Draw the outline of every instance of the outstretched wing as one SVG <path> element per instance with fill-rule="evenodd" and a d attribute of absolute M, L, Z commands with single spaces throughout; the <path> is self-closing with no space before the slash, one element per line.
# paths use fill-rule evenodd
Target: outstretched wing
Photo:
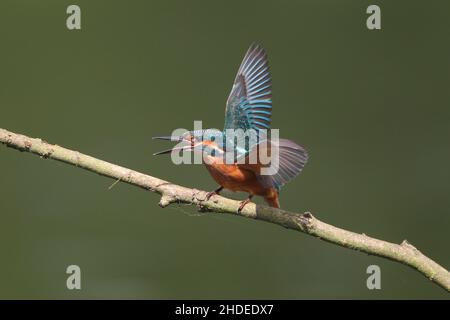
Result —
<path fill-rule="evenodd" d="M 229 129 L 241 129 L 245 131 L 249 129 L 259 130 L 262 129 L 270 129 L 272 102 L 271 79 L 266 51 L 260 46 L 256 44 L 252 44 L 248 50 L 242 62 L 237 74 L 231 91 L 227 101 L 225 116 L 225 123 L 224 130 Z"/>
<path fill-rule="evenodd" d="M 246 158 L 247 163 L 239 165 L 244 168 L 252 171 L 256 173 L 261 184 L 267 188 L 272 187 L 278 190 L 284 185 L 296 177 L 302 171 L 308 160 L 308 153 L 304 147 L 290 140 L 284 139 L 279 139 L 279 141 L 272 141 L 266 144 L 254 146 Z M 253 155 L 253 159 L 258 159 L 263 155 L 268 155 L 272 156 L 270 164 L 266 165 L 257 164 L 249 164 Z M 274 166 L 275 170 L 266 175 L 262 172 L 262 167 Z M 278 157 L 277 161 L 274 163 L 274 156 Z M 272 152 L 275 148 L 277 152 Z"/>
<path fill-rule="evenodd" d="M 294 178 L 302 171 L 308 160 L 308 154 L 305 148 L 301 146 L 290 140 L 284 139 L 280 139 L 277 145 L 279 157 L 279 167 L 278 172 L 271 176 L 263 176 L 272 186 L 279 190 L 281 187 Z"/>

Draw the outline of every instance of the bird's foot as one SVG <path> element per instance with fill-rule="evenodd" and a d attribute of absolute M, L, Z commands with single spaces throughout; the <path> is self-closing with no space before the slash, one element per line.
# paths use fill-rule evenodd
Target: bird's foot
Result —
<path fill-rule="evenodd" d="M 223 188 L 224 187 L 220 186 L 218 188 L 212 191 L 207 193 L 206 196 L 205 200 L 207 201 L 214 195 L 218 195 L 219 193 Z"/>
<path fill-rule="evenodd" d="M 240 205 L 237 212 L 240 213 L 241 213 L 241 212 L 246 205 L 251 202 L 251 197 L 252 199 L 251 195 L 250 197 L 243 201 L 241 201 Z"/>
<path fill-rule="evenodd" d="M 205 200 L 207 201 L 213 196 L 219 194 L 215 191 L 210 191 L 212 192 L 208 192 L 206 195 Z"/>

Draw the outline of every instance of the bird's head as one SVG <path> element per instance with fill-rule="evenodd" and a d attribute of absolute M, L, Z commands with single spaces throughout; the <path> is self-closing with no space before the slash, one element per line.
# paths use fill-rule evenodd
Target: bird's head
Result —
<path fill-rule="evenodd" d="M 154 153 L 154 155 L 168 154 L 174 151 L 189 151 L 196 152 L 205 153 L 211 156 L 218 156 L 224 153 L 223 145 L 224 137 L 223 132 L 219 130 L 213 129 L 209 129 L 205 130 L 187 131 L 181 135 L 163 136 L 153 137 L 153 139 L 168 140 L 178 142 L 174 147 L 169 149 Z"/>

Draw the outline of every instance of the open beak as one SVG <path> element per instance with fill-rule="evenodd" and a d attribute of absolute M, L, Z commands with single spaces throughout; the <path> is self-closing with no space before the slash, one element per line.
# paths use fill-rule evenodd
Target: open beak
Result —
<path fill-rule="evenodd" d="M 176 147 L 165 150 L 158 152 L 157 152 L 152 155 L 158 155 L 171 153 L 172 151 L 185 150 L 190 150 L 191 148 L 191 146 L 183 146 L 181 147 Z M 157 137 L 153 137 L 152 139 L 164 140 L 180 142 L 184 139 L 180 136 L 159 136 Z"/>
<path fill-rule="evenodd" d="M 159 136 L 155 137 L 152 137 L 152 139 L 162 140 L 175 141 L 182 141 L 182 137 L 180 136 Z"/>

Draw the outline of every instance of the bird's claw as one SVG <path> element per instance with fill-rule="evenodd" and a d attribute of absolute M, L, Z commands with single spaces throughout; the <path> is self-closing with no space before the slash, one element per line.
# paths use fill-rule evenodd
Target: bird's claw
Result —
<path fill-rule="evenodd" d="M 208 201 L 212 196 L 217 195 L 217 192 L 215 191 L 210 191 L 212 192 L 208 192 L 206 195 L 205 200 Z"/>
<path fill-rule="evenodd" d="M 246 205 L 250 202 L 251 202 L 251 199 L 245 199 L 247 200 L 241 201 L 241 202 L 237 212 L 240 213 L 241 213 L 241 212 Z"/>

